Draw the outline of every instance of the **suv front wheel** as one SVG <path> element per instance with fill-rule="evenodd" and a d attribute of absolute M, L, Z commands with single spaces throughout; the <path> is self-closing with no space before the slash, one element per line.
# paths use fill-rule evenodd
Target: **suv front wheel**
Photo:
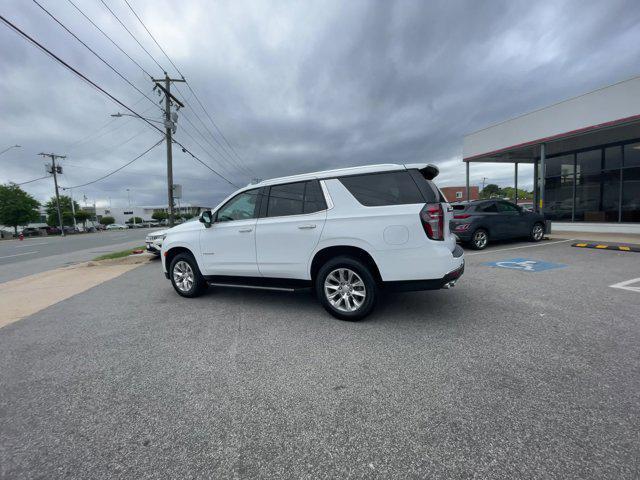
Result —
<path fill-rule="evenodd" d="M 193 256 L 187 253 L 180 253 L 174 257 L 171 262 L 169 271 L 172 284 L 177 293 L 181 296 L 191 298 L 201 295 L 207 288 L 207 282 L 201 274 L 197 264 Z"/>
<path fill-rule="evenodd" d="M 330 260 L 321 267 L 315 279 L 315 286 L 316 294 L 324 308 L 335 317 L 343 320 L 354 321 L 360 320 L 369 314 L 374 308 L 377 296 L 377 284 L 369 268 L 356 258 L 345 256 L 341 256 Z"/>

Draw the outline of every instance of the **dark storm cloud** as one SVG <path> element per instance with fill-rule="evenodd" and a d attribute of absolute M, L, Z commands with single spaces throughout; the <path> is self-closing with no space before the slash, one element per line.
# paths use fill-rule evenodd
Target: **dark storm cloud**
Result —
<path fill-rule="evenodd" d="M 135 1 L 134 5 L 188 79 L 246 165 L 261 178 L 368 163 L 433 161 L 441 166 L 440 184 L 458 184 L 464 181 L 461 154 L 462 135 L 525 112 L 637 74 L 640 7 L 635 1 L 581 2 L 450 1 L 410 2 L 184 2 L 180 3 Z M 0 181 L 23 181 L 43 175 L 42 161 L 33 155 L 43 150 L 68 154 L 63 185 L 85 183 L 126 162 L 155 142 L 160 135 L 136 120 L 119 119 L 99 130 L 120 108 L 68 73 L 4 27 L 0 32 L 3 145 L 18 143 L 24 146 L 0 157 Z M 74 65 L 141 112 L 157 119 L 159 111 L 73 40 L 31 2 L 15 1 L 3 4 L 2 12 Z M 76 196 L 124 204 L 129 187 L 137 204 L 163 203 L 165 159 L 162 145 L 128 168 L 103 181 L 77 190 Z M 43 4 L 151 97 L 151 84 L 144 74 L 85 21 L 66 1 L 48 1 Z M 190 102 L 180 120 L 177 138 L 235 183 L 245 184 L 250 177 L 234 166 L 237 159 L 221 159 L 215 151 L 223 148 L 207 134 L 206 140 L 198 136 L 185 117 L 204 130 L 192 111 L 198 103 L 184 87 L 180 88 Z M 175 155 L 176 182 L 184 184 L 184 201 L 212 204 L 228 193 L 230 187 L 178 150 Z M 154 76 L 162 73 L 97 1 L 87 0 L 78 4 Z M 162 65 L 169 65 L 120 0 L 109 3 Z M 512 166 L 473 165 L 471 179 L 507 184 L 512 179 Z M 47 180 L 27 185 L 29 191 L 43 200 L 52 193 Z M 522 179 L 526 184 L 530 170 L 523 166 Z M 77 141 L 92 134 L 86 142 Z"/>

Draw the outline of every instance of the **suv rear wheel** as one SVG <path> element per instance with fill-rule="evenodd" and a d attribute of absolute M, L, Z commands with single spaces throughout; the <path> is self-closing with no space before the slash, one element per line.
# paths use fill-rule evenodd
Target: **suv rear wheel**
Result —
<path fill-rule="evenodd" d="M 179 295 L 190 298 L 199 296 L 206 290 L 207 286 L 206 281 L 200 272 L 196 262 L 192 255 L 185 253 L 180 253 L 173 258 L 169 269 L 171 282 L 174 288 Z"/>
<path fill-rule="evenodd" d="M 373 310 L 377 297 L 377 284 L 368 267 L 356 258 L 345 256 L 341 256 L 330 260 L 321 267 L 315 279 L 315 286 L 316 294 L 324 308 L 335 317 L 343 320 L 356 321 L 365 317 Z"/>

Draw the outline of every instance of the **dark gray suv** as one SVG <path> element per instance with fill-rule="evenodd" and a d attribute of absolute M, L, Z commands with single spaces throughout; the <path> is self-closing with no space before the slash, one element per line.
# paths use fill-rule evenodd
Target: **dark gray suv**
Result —
<path fill-rule="evenodd" d="M 474 249 L 484 249 L 489 241 L 522 238 L 527 238 L 536 242 L 541 240 L 545 233 L 545 224 L 544 217 L 537 213 L 526 210 L 508 201 L 496 199 L 491 199 L 451 204 L 454 210 L 453 218 L 450 222 L 450 231 L 458 237 L 461 242 L 469 244 Z"/>

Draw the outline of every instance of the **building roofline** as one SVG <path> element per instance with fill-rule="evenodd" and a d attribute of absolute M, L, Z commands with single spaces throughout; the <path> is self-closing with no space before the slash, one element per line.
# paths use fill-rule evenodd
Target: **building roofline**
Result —
<path fill-rule="evenodd" d="M 479 154 L 468 157 L 463 157 L 463 162 L 470 162 L 476 159 L 497 154 L 503 153 L 510 150 L 532 146 L 547 142 L 554 141 L 579 135 L 596 130 L 622 125 L 640 120 L 640 114 L 606 122 L 599 124 L 593 125 L 570 131 L 564 132 L 550 136 L 537 139 Z"/>
<path fill-rule="evenodd" d="M 470 136 L 484 131 L 510 122 L 515 120 L 532 114 L 537 113 L 567 102 L 601 91 L 617 85 L 623 84 L 631 81 L 640 79 L 640 75 L 636 75 L 634 76 L 614 83 L 577 95 L 553 103 L 515 116 L 505 120 L 497 122 L 477 130 L 465 134 L 464 137 Z"/>

